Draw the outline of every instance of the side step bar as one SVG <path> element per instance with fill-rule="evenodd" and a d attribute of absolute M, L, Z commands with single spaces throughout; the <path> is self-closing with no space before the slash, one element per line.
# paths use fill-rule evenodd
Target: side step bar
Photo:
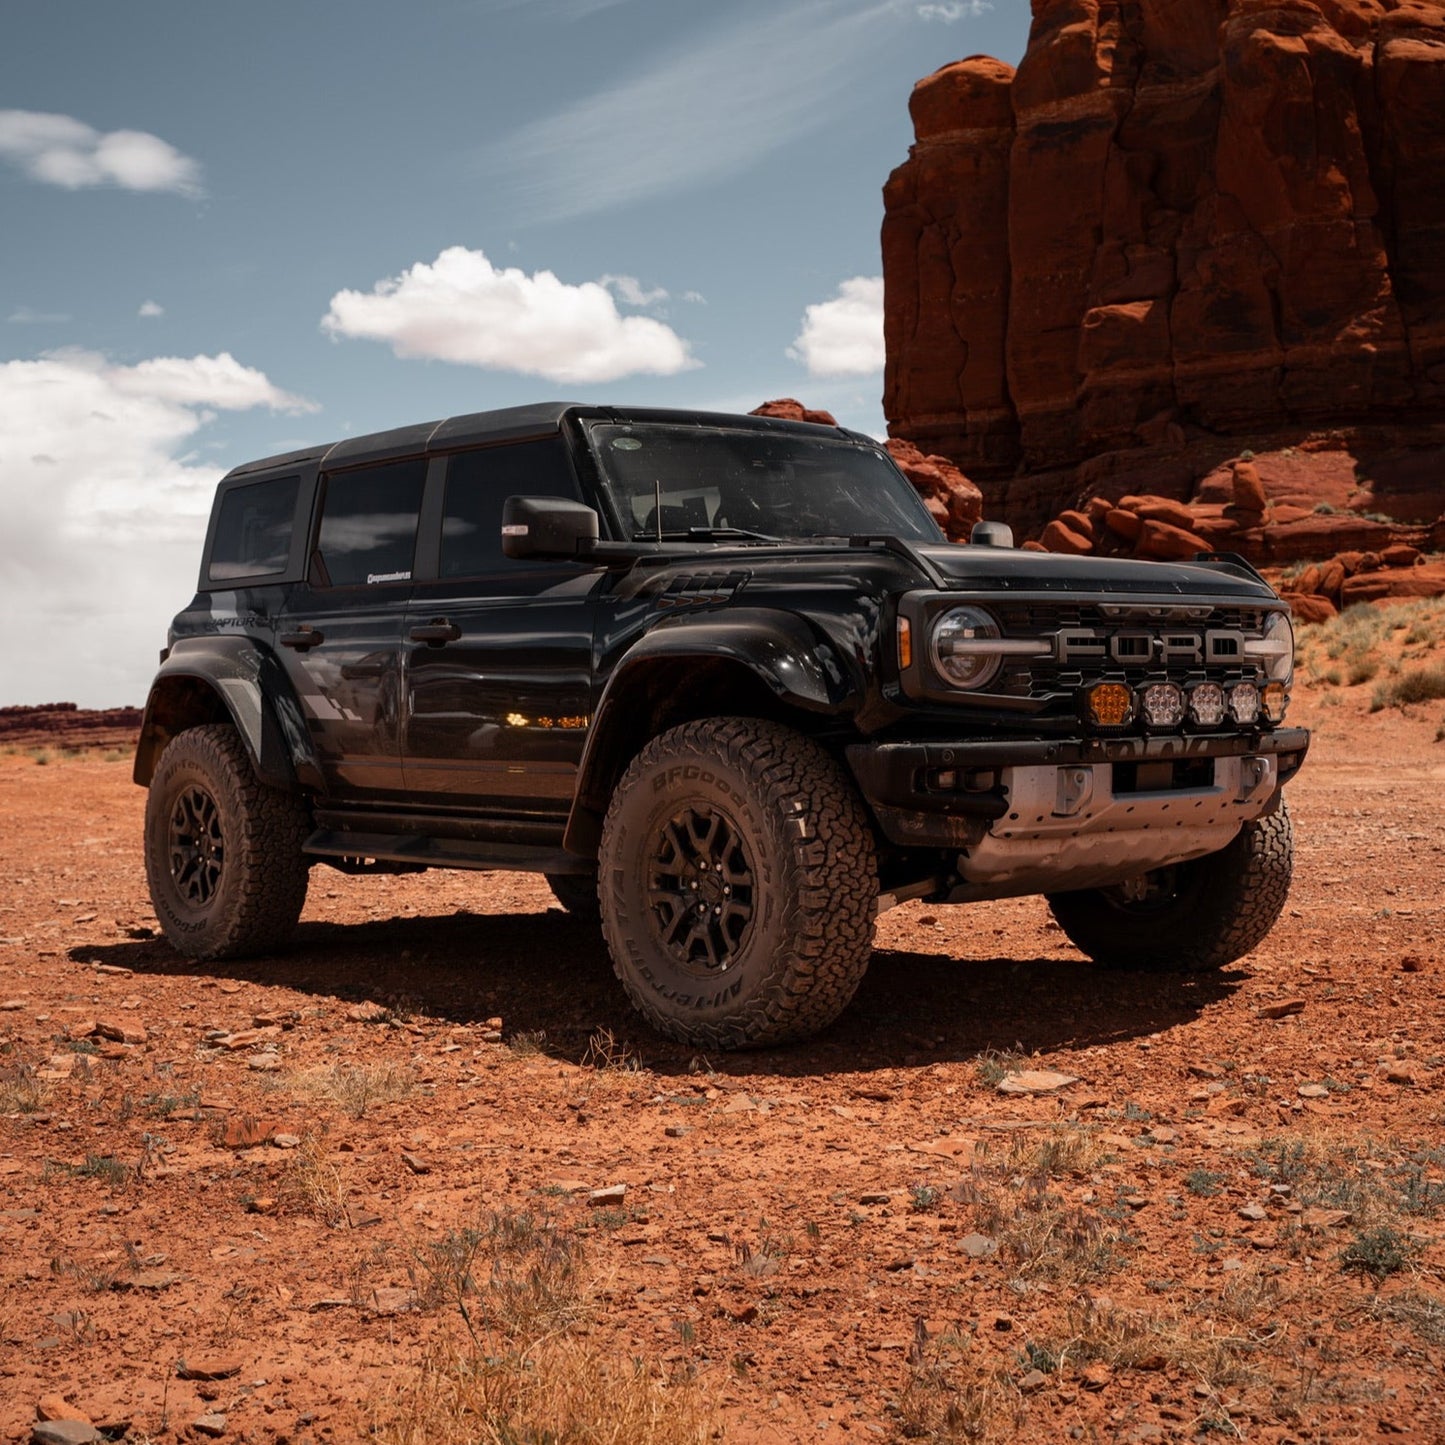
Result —
<path fill-rule="evenodd" d="M 592 871 L 588 861 L 558 848 L 532 845 L 423 836 L 357 832 L 322 828 L 311 834 L 304 845 L 305 853 L 326 858 L 367 859 L 429 867 L 578 874 Z"/>

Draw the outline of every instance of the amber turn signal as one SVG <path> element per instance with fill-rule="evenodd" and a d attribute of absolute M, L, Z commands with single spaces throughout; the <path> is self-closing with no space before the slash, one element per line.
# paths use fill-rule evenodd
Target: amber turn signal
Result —
<path fill-rule="evenodd" d="M 900 616 L 897 620 L 897 635 L 898 657 L 900 670 L 907 669 L 913 665 L 911 623 L 908 618 Z"/>
<path fill-rule="evenodd" d="M 1131 688 L 1119 683 L 1101 683 L 1087 690 L 1086 697 L 1090 720 L 1097 727 L 1121 727 L 1132 721 L 1134 706 L 1134 697 Z"/>

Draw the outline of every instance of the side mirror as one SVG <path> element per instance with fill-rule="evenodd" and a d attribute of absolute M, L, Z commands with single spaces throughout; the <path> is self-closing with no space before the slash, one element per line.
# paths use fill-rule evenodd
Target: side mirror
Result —
<path fill-rule="evenodd" d="M 571 558 L 577 556 L 583 543 L 598 540 L 599 521 L 597 512 L 581 503 L 564 498 L 511 496 L 503 504 L 501 533 L 503 555 L 512 559 L 535 557 Z"/>
<path fill-rule="evenodd" d="M 978 546 L 1011 548 L 1015 545 L 1011 527 L 1001 522 L 981 521 L 973 526 L 970 535 L 970 544 Z"/>

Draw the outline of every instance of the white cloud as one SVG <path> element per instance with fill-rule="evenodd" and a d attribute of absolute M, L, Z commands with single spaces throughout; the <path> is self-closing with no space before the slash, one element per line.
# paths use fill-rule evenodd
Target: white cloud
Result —
<path fill-rule="evenodd" d="M 669 299 L 669 293 L 666 288 L 660 287 L 645 289 L 636 277 L 625 275 L 616 275 L 606 274 L 599 278 L 599 284 L 608 287 L 621 300 L 626 304 L 634 307 L 646 307 Z"/>
<path fill-rule="evenodd" d="M 9 324 L 61 324 L 69 322 L 72 318 L 68 313 L 48 312 L 39 312 L 27 306 L 19 306 L 6 318 Z"/>
<path fill-rule="evenodd" d="M 919 17 L 925 20 L 935 20 L 950 24 L 965 18 L 978 18 L 993 8 L 989 0 L 943 0 L 943 3 L 929 3 L 917 5 L 916 12 Z"/>
<path fill-rule="evenodd" d="M 152 300 L 146 300 L 140 307 L 137 313 L 138 317 L 145 318 L 156 318 L 165 315 L 165 308 Z"/>
<path fill-rule="evenodd" d="M 239 410 L 260 406 L 289 414 L 316 409 L 228 355 L 156 359 L 122 367 L 93 352 L 68 350 L 0 364 L 0 509 L 5 517 L 4 545 L 0 550 L 0 611 L 7 623 L 4 703 L 70 700 L 95 707 L 143 701 L 170 618 L 192 596 L 212 491 L 222 469 L 198 463 L 193 454 L 196 438 L 216 409 Z"/>
<path fill-rule="evenodd" d="M 170 191 L 193 196 L 201 193 L 201 166 L 164 140 L 145 131 L 123 130 L 104 133 L 68 115 L 11 109 L 0 111 L 0 158 L 11 161 L 33 179 L 68 189 L 110 185 L 137 191 Z"/>
<path fill-rule="evenodd" d="M 553 116 L 526 125 L 488 149 L 487 167 L 504 178 L 516 217 L 536 222 L 569 219 L 736 174 L 765 156 L 828 125 L 839 110 L 853 102 L 853 87 L 877 61 L 878 30 L 871 22 L 890 13 L 890 5 L 830 2 L 820 4 L 716 6 L 713 13 L 729 16 L 709 33 L 691 34 L 683 45 L 632 78 L 581 100 Z"/>
<path fill-rule="evenodd" d="M 530 275 L 516 268 L 497 269 L 481 251 L 452 246 L 442 251 L 434 263 L 417 263 L 397 277 L 378 281 L 369 293 L 345 289 L 335 294 L 321 325 L 331 335 L 386 340 L 399 357 L 436 359 L 533 375 L 567 385 L 603 382 L 634 374 L 671 375 L 697 366 L 686 342 L 666 325 L 650 317 L 622 316 L 607 285 L 599 280 L 570 285 L 545 270 Z M 634 278 L 609 278 L 613 283 Z"/>
<path fill-rule="evenodd" d="M 811 376 L 867 375 L 883 371 L 885 356 L 883 326 L 883 277 L 859 277 L 842 281 L 835 298 L 806 307 L 802 329 L 787 354 L 805 364 Z"/>

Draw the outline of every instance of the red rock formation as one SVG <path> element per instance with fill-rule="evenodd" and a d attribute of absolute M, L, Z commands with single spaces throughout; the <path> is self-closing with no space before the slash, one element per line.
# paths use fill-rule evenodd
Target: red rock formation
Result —
<path fill-rule="evenodd" d="M 836 418 L 827 411 L 809 409 L 794 398 L 782 398 L 765 402 L 751 412 L 751 415 L 812 423 L 830 426 L 837 426 Z"/>
<path fill-rule="evenodd" d="M 924 455 L 914 444 L 894 439 L 885 444 L 894 460 L 922 497 L 951 541 L 966 541 L 975 523 L 982 519 L 983 498 L 978 488 L 947 458 L 935 455 Z"/>
<path fill-rule="evenodd" d="M 128 707 L 100 710 L 79 709 L 75 703 L 64 702 L 33 706 L 0 706 L 0 746 L 56 746 L 67 749 L 94 747 L 134 747 L 143 718 L 142 709 Z"/>
<path fill-rule="evenodd" d="M 885 409 L 893 434 L 945 454 L 983 480 L 1067 466 L 1120 448 L 1174 455 L 1203 433 L 1267 432 L 1285 426 L 1445 414 L 1445 11 L 1432 0 L 1037 0 L 1029 45 L 1017 72 L 981 56 L 958 62 L 919 82 L 910 104 L 918 142 L 884 189 Z M 1012 484 L 989 511 L 1029 530 L 1060 508 L 1033 515 Z M 1439 474 L 1416 512 L 1421 521 L 1440 513 Z M 1060 502 L 1077 473 L 1051 494 Z"/>
<path fill-rule="evenodd" d="M 982 493 L 947 457 L 925 454 L 916 446 L 906 441 L 894 439 L 885 444 L 896 463 L 924 500 L 934 518 L 951 541 L 967 541 L 974 524 L 982 519 Z M 765 402 L 749 414 L 837 426 L 835 418 L 826 411 L 809 409 L 796 399 L 784 398 Z"/>

